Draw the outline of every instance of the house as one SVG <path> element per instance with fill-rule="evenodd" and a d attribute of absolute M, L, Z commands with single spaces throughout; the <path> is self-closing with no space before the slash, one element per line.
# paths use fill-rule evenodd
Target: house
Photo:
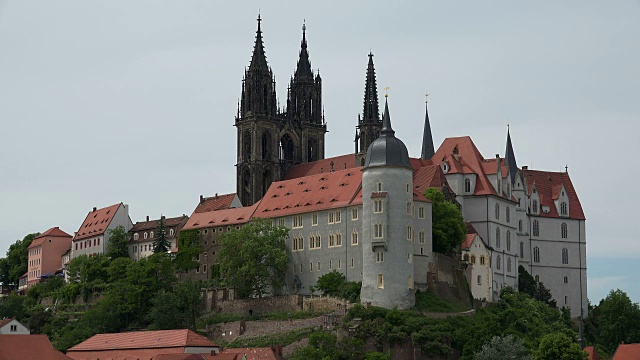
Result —
<path fill-rule="evenodd" d="M 98 334 L 67 350 L 67 356 L 75 360 L 79 360 L 119 358 L 134 358 L 155 359 L 158 355 L 167 354 L 209 354 L 219 352 L 219 347 L 208 339 L 190 330 L 184 329 L 180 330 L 140 331 L 122 333 Z"/>
<path fill-rule="evenodd" d="M 621 343 L 618 347 L 613 355 L 612 360 L 636 360 L 640 359 L 640 343 L 628 344 Z"/>
<path fill-rule="evenodd" d="M 81 255 L 93 255 L 106 253 L 110 236 L 110 230 L 116 229 L 118 226 L 122 226 L 125 232 L 129 231 L 133 226 L 132 222 L 129 216 L 128 205 L 121 203 L 98 209 L 95 207 L 87 215 L 81 226 L 75 234 L 72 240 L 71 259 L 75 258 Z"/>
<path fill-rule="evenodd" d="M 148 215 L 145 221 L 136 223 L 129 231 L 130 238 L 128 248 L 129 257 L 133 260 L 138 260 L 149 256 L 153 254 L 153 244 L 159 234 L 158 233 L 160 219 L 154 220 L 150 220 Z M 177 241 L 180 231 L 189 219 L 185 214 L 179 217 L 169 218 L 162 217 L 166 239 L 169 243 L 169 250 L 177 248 Z"/>
<path fill-rule="evenodd" d="M 588 355 L 588 360 L 600 360 L 599 356 L 596 349 L 595 350 L 595 346 L 588 346 L 583 349 Z"/>
<path fill-rule="evenodd" d="M 279 360 L 283 359 L 282 354 L 282 347 L 278 346 L 272 346 L 274 347 L 251 348 L 225 348 L 219 355 L 236 355 L 238 360 L 263 360 Z M 212 357 L 212 359 L 217 359 L 217 357 Z"/>
<path fill-rule="evenodd" d="M 54 349 L 46 335 L 0 335 L 0 360 L 14 360 L 18 359 L 23 360 L 69 360 L 71 359 L 55 349 Z"/>
<path fill-rule="evenodd" d="M 30 330 L 14 318 L 9 318 L 0 320 L 0 334 L 7 335 L 30 335 Z"/>
<path fill-rule="evenodd" d="M 61 266 L 59 270 L 63 275 L 66 281 L 68 281 L 67 270 L 66 272 L 69 263 L 71 259 L 71 245 L 72 247 L 71 243 L 69 247 L 61 256 L 61 262 L 60 264 Z"/>
<path fill-rule="evenodd" d="M 21 294 L 25 294 L 28 286 L 28 271 L 18 278 L 18 292 Z"/>
<path fill-rule="evenodd" d="M 28 249 L 28 288 L 40 281 L 41 277 L 54 275 L 60 267 L 60 257 L 68 250 L 71 245 L 72 236 L 63 231 L 58 227 L 54 227 L 49 229 L 34 239 Z"/>
<path fill-rule="evenodd" d="M 464 241 L 461 245 L 461 260 L 465 261 L 468 265 L 467 272 L 467 279 L 473 298 L 487 301 L 491 300 L 492 290 L 491 286 L 493 282 L 492 277 L 493 274 L 490 260 L 493 249 L 484 242 L 471 223 L 467 223 L 467 233 Z"/>

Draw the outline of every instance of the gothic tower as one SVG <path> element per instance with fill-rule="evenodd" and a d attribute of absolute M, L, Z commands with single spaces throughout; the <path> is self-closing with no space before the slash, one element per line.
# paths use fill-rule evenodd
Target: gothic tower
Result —
<path fill-rule="evenodd" d="M 281 124 L 281 116 L 277 107 L 275 80 L 271 69 L 267 63 L 262 36 L 260 15 L 257 17 L 258 24 L 252 57 L 249 67 L 245 71 L 242 86 L 242 93 L 235 122 L 237 129 L 237 193 L 244 206 L 251 205 L 262 198 L 272 181 L 279 180 L 282 176 L 278 158 L 278 143 Z"/>
<path fill-rule="evenodd" d="M 421 159 L 428 160 L 432 158 L 435 153 L 432 135 L 429 118 L 428 111 L 428 102 L 429 101 L 425 100 L 425 119 L 423 135 L 421 154 Z"/>
<path fill-rule="evenodd" d="M 306 37 L 306 25 L 303 24 L 303 31 L 297 67 L 289 85 L 287 102 L 286 117 L 283 139 L 281 145 L 283 152 L 282 156 L 285 173 L 292 164 L 315 161 L 324 158 L 324 134 L 327 132 L 323 114 L 322 101 L 321 78 L 319 72 L 314 76 L 309 59 Z M 295 144 L 293 151 L 289 152 L 286 145 L 290 140 Z M 293 136 L 297 135 L 298 139 L 285 139 L 286 135 Z"/>
<path fill-rule="evenodd" d="M 364 165 L 365 155 L 369 146 L 379 135 L 382 128 L 382 122 L 380 118 L 377 88 L 375 70 L 373 60 L 373 54 L 370 52 L 365 84 L 364 102 L 363 109 L 363 113 L 361 117 L 359 116 L 355 139 L 356 147 L 356 158 L 357 164 Z"/>

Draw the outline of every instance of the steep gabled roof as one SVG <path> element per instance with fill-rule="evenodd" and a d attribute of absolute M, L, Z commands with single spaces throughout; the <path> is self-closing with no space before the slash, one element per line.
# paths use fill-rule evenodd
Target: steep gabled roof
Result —
<path fill-rule="evenodd" d="M 332 172 L 331 171 L 331 164 L 333 161 L 333 168 L 335 171 L 349 169 L 356 167 L 356 159 L 355 154 L 348 154 L 339 156 L 296 165 L 291 167 L 285 176 L 284 180 L 294 179 L 306 176 Z"/>
<path fill-rule="evenodd" d="M 121 202 L 107 207 L 90 211 L 72 240 L 79 240 L 101 235 L 104 233 L 109 225 L 120 206 L 124 206 Z"/>
<path fill-rule="evenodd" d="M 568 218 L 573 219 L 585 220 L 585 215 L 574 187 L 569 176 L 568 172 L 552 172 L 526 169 L 522 171 L 527 187 L 528 195 L 531 196 L 535 184 L 536 190 L 540 196 L 540 206 L 548 206 L 550 209 L 549 213 L 542 212 L 541 210 L 539 216 L 544 217 L 560 217 L 553 199 L 559 198 L 557 193 L 564 185 L 569 202 L 569 214 Z"/>
<path fill-rule="evenodd" d="M 422 195 L 426 189 L 430 187 L 441 189 L 446 183 L 446 179 L 444 173 L 439 165 L 429 165 L 418 168 L 414 168 L 413 175 L 414 191 Z"/>
<path fill-rule="evenodd" d="M 149 230 L 153 230 L 159 227 L 160 218 L 155 220 L 146 221 L 140 222 L 136 222 L 136 223 L 129 232 L 132 233 L 140 231 Z M 178 226 L 184 219 L 189 218 L 185 215 L 177 217 L 169 218 L 165 218 L 164 221 L 165 228 L 168 228 Z"/>
<path fill-rule="evenodd" d="M 633 344 L 620 344 L 613 355 L 612 360 L 635 360 L 640 359 L 640 343 L 635 343 Z"/>
<path fill-rule="evenodd" d="M 81 343 L 72 347 L 67 351 L 87 351 L 106 350 L 129 349 L 165 348 L 174 347 L 217 347 L 217 345 L 205 337 L 187 329 L 179 330 L 140 331 L 132 332 L 100 334 L 95 335 Z"/>
<path fill-rule="evenodd" d="M 38 246 L 42 245 L 47 238 L 57 238 L 70 239 L 72 236 L 63 231 L 58 227 L 54 227 L 49 229 L 34 239 L 28 248 L 30 249 Z"/>
<path fill-rule="evenodd" d="M 245 207 L 225 209 L 208 211 L 207 212 L 193 213 L 183 228 L 183 230 L 188 230 L 213 227 L 230 225 L 234 225 L 246 223 L 251 219 L 257 207 L 260 203 L 260 201 L 250 206 Z"/>
<path fill-rule="evenodd" d="M 24 360 L 39 360 L 43 359 L 52 360 L 71 360 L 71 359 L 55 349 L 54 349 L 46 335 L 0 335 L 0 360 L 13 360 L 17 359 Z"/>
<path fill-rule="evenodd" d="M 217 194 L 211 197 L 201 197 L 200 202 L 194 211 L 194 213 L 199 213 L 216 210 L 229 209 L 233 201 L 237 197 L 236 193 L 232 193 L 228 194 L 219 195 Z"/>

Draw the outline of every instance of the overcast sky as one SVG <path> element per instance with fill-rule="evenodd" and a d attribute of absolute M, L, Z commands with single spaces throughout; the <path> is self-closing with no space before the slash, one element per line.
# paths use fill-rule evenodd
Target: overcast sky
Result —
<path fill-rule="evenodd" d="M 277 6 L 259 2 L 197 1 L 0 1 L 0 257 L 11 243 L 27 234 L 58 226 L 73 235 L 90 209 L 122 202 L 129 204 L 133 222 L 150 217 L 191 215 L 200 195 L 235 192 L 236 131 L 233 125 L 243 72 L 251 57 L 259 9 L 268 63 L 275 73 L 280 103 L 286 103 L 286 85 L 295 68 L 305 18 L 312 68 L 319 68 L 323 81 L 323 99 L 329 132 L 326 136 L 326 157 L 351 153 L 357 116 L 361 111 L 368 51 L 373 50 L 380 94 L 389 86 L 389 105 L 396 135 L 406 143 L 412 156 L 420 156 L 425 91 L 429 91 L 429 111 L 436 147 L 447 137 L 470 135 L 486 159 L 504 153 L 507 123 L 511 124 L 511 134 L 518 163 L 542 170 L 563 171 L 566 164 L 587 216 L 589 298 L 596 302 L 612 288 L 620 287 L 640 302 L 640 287 L 635 276 L 640 253 L 640 241 L 635 230 L 637 194 L 633 181 L 638 178 L 640 61 L 640 1 L 503 1 L 481 2 L 279 1 Z"/>

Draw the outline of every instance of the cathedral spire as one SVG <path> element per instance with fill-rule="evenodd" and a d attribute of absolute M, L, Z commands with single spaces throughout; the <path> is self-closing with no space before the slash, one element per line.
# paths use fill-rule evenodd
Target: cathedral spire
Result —
<path fill-rule="evenodd" d="M 362 121 L 366 123 L 369 122 L 380 122 L 379 107 L 375 70 L 373 60 L 373 55 L 370 51 L 369 55 L 369 59 L 366 77 L 365 88 L 363 111 L 363 116 Z"/>
<path fill-rule="evenodd" d="M 424 127 L 422 144 L 421 159 L 427 160 L 432 158 L 435 152 L 430 124 L 428 112 L 428 101 L 425 101 L 425 120 Z M 428 97 L 429 93 L 424 96 Z"/>
<path fill-rule="evenodd" d="M 505 162 L 509 170 L 511 183 L 514 184 L 516 175 L 518 169 L 512 145 L 512 140 L 511 142 L 509 127 L 508 128 L 507 137 L 507 141 L 505 153 Z"/>
<path fill-rule="evenodd" d="M 257 20 L 258 24 L 253 52 L 251 62 L 249 67 L 249 71 L 259 70 L 268 71 L 268 67 L 266 58 L 262 36 L 261 25 L 262 20 L 259 13 Z"/>
<path fill-rule="evenodd" d="M 309 56 L 307 48 L 306 33 L 306 24 L 304 21 L 302 27 L 303 33 L 301 43 L 301 48 L 297 65 L 297 68 L 294 76 L 296 79 L 303 78 L 313 79 L 313 74 L 311 69 L 311 65 L 309 60 Z"/>
<path fill-rule="evenodd" d="M 388 96 L 389 95 L 385 94 L 385 106 L 384 113 L 382 121 L 383 123 L 382 128 L 380 132 L 380 136 L 394 136 L 395 132 L 392 128 L 391 123 L 388 106 Z"/>

